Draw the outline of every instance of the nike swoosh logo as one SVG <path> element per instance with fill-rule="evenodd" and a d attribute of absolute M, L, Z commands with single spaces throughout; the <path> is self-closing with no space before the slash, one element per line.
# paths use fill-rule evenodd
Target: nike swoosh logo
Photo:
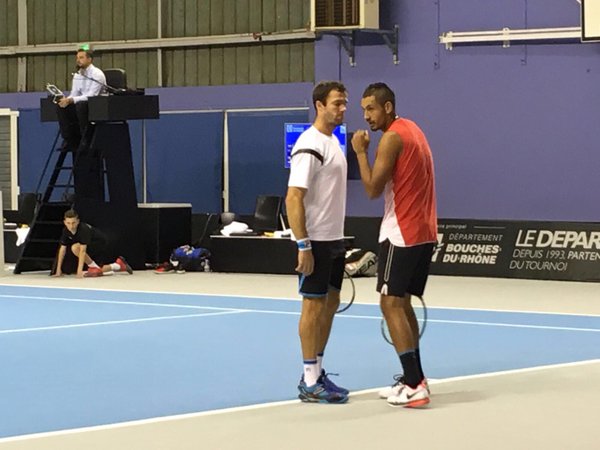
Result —
<path fill-rule="evenodd" d="M 415 396 L 419 394 L 421 392 L 417 391 L 416 391 L 412 394 L 408 394 L 407 392 L 407 399 L 410 400 Z"/>

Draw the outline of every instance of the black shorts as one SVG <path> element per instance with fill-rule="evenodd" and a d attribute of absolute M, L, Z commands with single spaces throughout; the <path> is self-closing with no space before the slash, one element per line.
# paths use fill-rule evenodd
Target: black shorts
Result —
<path fill-rule="evenodd" d="M 66 246 L 66 250 L 61 269 L 61 272 L 68 275 L 77 273 L 78 262 L 78 258 L 73 253 L 70 246 Z"/>
<path fill-rule="evenodd" d="M 377 291 L 384 295 L 403 297 L 407 294 L 419 296 L 423 295 L 429 272 L 430 265 L 435 243 L 428 243 L 410 247 L 399 247 L 392 245 L 388 239 L 380 244 L 380 249 L 378 265 L 378 274 Z"/>
<path fill-rule="evenodd" d="M 309 276 L 299 275 L 299 292 L 303 297 L 310 298 L 324 297 L 331 289 L 341 291 L 345 265 L 345 251 L 343 239 L 338 241 L 311 241 L 312 251 L 314 259 L 314 268 L 313 273 Z"/>

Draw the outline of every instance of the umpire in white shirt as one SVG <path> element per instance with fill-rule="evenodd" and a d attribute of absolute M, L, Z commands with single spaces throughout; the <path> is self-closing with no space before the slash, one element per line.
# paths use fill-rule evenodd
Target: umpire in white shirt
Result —
<path fill-rule="evenodd" d="M 106 79 L 104 73 L 92 64 L 93 60 L 93 54 L 91 50 L 79 49 L 76 54 L 76 71 L 73 75 L 72 89 L 69 96 L 61 99 L 58 103 L 58 116 L 61 133 L 66 145 L 67 149 L 75 151 L 78 148 L 81 140 L 85 135 L 88 123 L 88 105 L 87 101 L 89 97 L 97 96 L 105 93 Z"/>

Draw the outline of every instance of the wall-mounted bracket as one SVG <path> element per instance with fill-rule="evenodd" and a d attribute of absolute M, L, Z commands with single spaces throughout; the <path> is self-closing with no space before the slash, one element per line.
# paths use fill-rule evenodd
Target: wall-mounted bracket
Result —
<path fill-rule="evenodd" d="M 352 67 L 356 66 L 355 50 L 358 34 L 373 34 L 380 35 L 386 45 L 391 51 L 393 58 L 393 63 L 398 66 L 399 62 L 398 53 L 398 36 L 399 26 L 395 25 L 393 29 L 389 30 L 373 29 L 355 29 L 349 30 L 345 29 L 329 30 L 319 30 L 318 33 L 322 35 L 332 35 L 337 37 L 341 45 L 344 49 L 349 59 L 349 63 Z"/>

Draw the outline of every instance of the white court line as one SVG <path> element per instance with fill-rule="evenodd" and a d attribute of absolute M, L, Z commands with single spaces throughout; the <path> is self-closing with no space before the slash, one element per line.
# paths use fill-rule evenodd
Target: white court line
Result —
<path fill-rule="evenodd" d="M 516 324 L 497 322 L 481 322 L 473 321 L 451 320 L 427 319 L 427 323 L 461 324 L 462 325 L 494 326 L 499 327 L 523 328 L 542 329 L 568 331 L 600 332 L 600 328 L 589 328 L 567 327 L 536 325 Z M 364 319 L 379 320 L 383 318 L 379 316 L 366 316 L 341 314 L 336 316 L 338 318 Z M 299 312 L 270 311 L 266 310 L 247 310 L 247 312 L 263 313 L 266 314 L 300 315 Z"/>
<path fill-rule="evenodd" d="M 183 296 L 202 297 L 243 298 L 265 300 L 277 300 L 300 302 L 303 300 L 298 297 L 274 297 L 254 295 L 234 294 L 222 294 L 206 293 L 155 291 L 114 289 L 106 288 L 101 289 L 95 288 L 65 286 L 67 287 L 47 286 L 41 285 L 37 286 L 10 284 L 4 284 L 0 283 L 0 286 L 30 289 L 41 289 L 58 290 L 62 289 L 69 290 L 78 290 L 100 292 L 111 292 L 141 294 L 149 294 Z M 428 309 L 457 310 L 490 312 L 524 314 L 551 315 L 591 317 L 600 317 L 600 314 L 591 314 L 552 312 L 521 310 L 497 309 L 492 309 L 469 307 L 433 306 L 428 306 Z M 365 302 L 354 301 L 354 304 L 358 305 L 379 307 L 379 303 Z M 17 296 L 4 295 L 7 297 L 15 297 Z M 49 297 L 39 297 L 45 299 Z"/>
<path fill-rule="evenodd" d="M 49 297 L 8 295 L 0 294 L 0 297 L 53 301 L 82 303 L 128 305 L 180 308 L 187 309 L 204 309 L 222 311 L 229 311 L 250 312 L 266 314 L 295 315 L 300 315 L 300 312 L 279 311 L 271 310 L 247 309 L 190 305 L 168 304 L 145 302 L 139 302 L 108 300 L 81 299 Z M 568 327 L 538 325 L 516 324 L 497 322 L 486 322 L 453 320 L 428 319 L 427 323 L 437 323 L 504 327 L 554 330 L 567 331 L 600 332 L 600 328 L 590 328 Z M 381 316 L 351 315 L 345 313 L 335 316 L 339 318 L 381 320 Z"/>
<path fill-rule="evenodd" d="M 5 438 L 0 438 L 0 444 L 10 442 L 25 441 L 44 438 L 110 430 L 183 420 L 196 418 L 234 413 L 297 404 L 301 403 L 299 399 L 258 404 L 199 412 L 136 420 L 104 425 L 100 425 L 48 432 L 36 433 Z M 486 378 L 493 377 L 561 368 L 582 366 L 600 363 L 600 359 L 592 359 L 594 360 L 549 365 L 520 369 L 516 369 L 443 379 L 429 380 L 430 384 L 442 384 L 472 379 Z M 373 393 L 379 391 L 382 387 L 352 392 L 350 398 L 360 395 Z"/>
<path fill-rule="evenodd" d="M 589 328 L 567 327 L 519 324 L 515 324 L 498 322 L 483 322 L 473 321 L 453 320 L 427 319 L 427 323 L 437 323 L 452 324 L 467 325 L 490 326 L 520 328 L 545 329 L 551 330 L 570 331 L 600 332 L 600 328 Z M 381 316 L 348 315 L 350 314 L 345 314 L 336 315 L 336 318 L 365 319 L 376 320 L 382 320 Z M 273 311 L 267 310 L 258 310 L 248 309 L 247 312 L 269 314 L 296 315 L 300 315 L 300 312 Z"/>
<path fill-rule="evenodd" d="M 65 302 L 103 304 L 125 305 L 142 306 L 148 306 L 172 308 L 187 309 L 203 309 L 225 311 L 237 311 L 241 308 L 212 307 L 210 306 L 188 305 L 161 303 L 128 301 L 88 299 L 78 298 L 35 296 L 16 295 L 0 294 L 0 298 L 35 300 L 56 301 Z"/>
<path fill-rule="evenodd" d="M 556 369 L 589 365 L 600 363 L 600 359 L 589 360 L 567 363 L 560 363 L 540 366 L 517 369 L 513 369 L 502 371 L 477 374 L 472 375 L 460 376 L 442 379 L 428 380 L 429 384 L 433 385 L 464 381 L 467 380 L 488 378 L 506 375 L 520 374 L 552 369 Z M 351 393 L 354 395 L 359 395 L 377 392 L 382 388 L 374 388 L 353 392 Z"/>
<path fill-rule="evenodd" d="M 490 322 L 462 321 L 457 320 L 453 321 L 432 319 L 428 319 L 427 322 L 459 324 L 472 325 L 487 326 L 502 327 L 519 328 L 540 329 L 564 331 L 572 331 L 595 332 L 600 332 L 600 328 L 589 328 L 567 327 L 550 326 L 536 325 L 514 324 L 497 322 L 498 323 Z"/>
<path fill-rule="evenodd" d="M 133 319 L 119 320 L 113 321 L 93 322 L 76 324 L 51 326 L 30 328 L 0 330 L 0 334 L 7 334 L 33 332 L 53 330 L 57 330 L 98 326 L 145 322 L 164 320 L 170 320 L 186 318 L 192 318 L 223 315 L 248 312 L 244 310 L 237 310 L 235 311 L 226 311 L 210 313 L 204 313 L 184 315 L 178 315 Z"/>

